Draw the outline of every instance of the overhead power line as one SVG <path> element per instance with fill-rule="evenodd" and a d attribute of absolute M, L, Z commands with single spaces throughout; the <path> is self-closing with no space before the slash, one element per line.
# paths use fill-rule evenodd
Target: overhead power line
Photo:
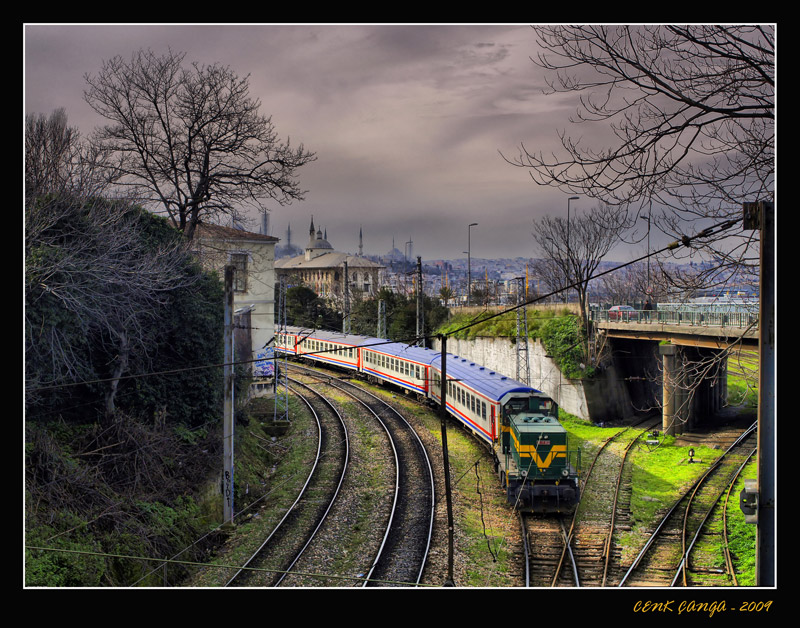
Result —
<path fill-rule="evenodd" d="M 359 348 L 366 348 L 388 344 L 398 343 L 415 344 L 425 339 L 432 338 L 442 335 L 451 336 L 479 324 L 493 319 L 554 296 L 578 286 L 577 282 L 523 302 L 517 305 L 472 321 L 446 334 L 441 334 L 430 336 L 414 336 L 407 338 L 377 342 L 359 346 Z M 688 247 L 695 240 L 712 236 L 731 228 L 740 222 L 737 218 L 708 227 L 694 236 L 683 236 L 660 249 L 591 276 L 588 280 L 593 280 L 662 253 L 684 247 Z M 227 366 L 227 362 L 209 365 L 195 366 L 163 371 L 129 375 L 118 378 L 108 378 L 68 383 L 47 385 L 34 387 L 28 390 L 35 392 L 75 386 L 127 380 L 153 376 L 161 376 L 211 368 L 219 368 Z M 230 364 L 237 365 L 253 363 L 262 360 L 257 359 L 236 361 Z M 317 351 L 310 354 L 323 353 L 329 353 L 325 351 Z"/>

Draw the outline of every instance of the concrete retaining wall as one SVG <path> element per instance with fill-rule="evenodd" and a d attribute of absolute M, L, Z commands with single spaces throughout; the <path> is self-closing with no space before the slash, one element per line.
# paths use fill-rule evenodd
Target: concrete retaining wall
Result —
<path fill-rule="evenodd" d="M 544 392 L 553 398 L 564 411 L 583 419 L 599 423 L 630 418 L 633 414 L 633 407 L 626 387 L 613 366 L 606 369 L 590 380 L 571 380 L 564 377 L 553 360 L 547 356 L 541 341 L 530 340 L 528 348 L 528 357 L 530 376 L 530 386 Z M 471 340 L 447 339 L 447 353 L 463 357 L 512 378 L 516 378 L 517 368 L 517 356 L 516 345 L 508 338 L 481 337 Z M 436 339 L 432 348 L 441 350 L 440 342 Z"/>

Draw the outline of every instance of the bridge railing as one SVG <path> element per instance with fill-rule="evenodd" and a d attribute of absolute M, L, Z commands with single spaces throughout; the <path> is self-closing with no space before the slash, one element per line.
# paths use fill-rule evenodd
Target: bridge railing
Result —
<path fill-rule="evenodd" d="M 715 311 L 663 309 L 653 310 L 634 310 L 611 312 L 604 310 L 592 309 L 589 317 L 596 322 L 658 324 L 715 327 L 731 327 L 742 328 L 757 327 L 758 321 L 758 314 L 751 311 Z"/>

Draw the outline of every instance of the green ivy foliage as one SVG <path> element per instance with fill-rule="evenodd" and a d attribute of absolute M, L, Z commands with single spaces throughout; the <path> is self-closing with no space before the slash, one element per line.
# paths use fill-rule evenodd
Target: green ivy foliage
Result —
<path fill-rule="evenodd" d="M 83 421 L 102 412 L 106 384 L 100 383 L 74 386 L 75 382 L 89 382 L 109 377 L 116 359 L 103 334 L 78 317 L 50 293 L 40 278 L 40 271 L 69 250 L 63 245 L 69 240 L 83 238 L 82 247 L 77 247 L 86 257 L 82 263 L 91 268 L 91 238 L 96 236 L 87 220 L 84 206 L 69 199 L 47 199 L 58 219 L 48 226 L 40 240 L 26 241 L 26 348 L 26 365 L 26 383 L 35 392 L 28 397 L 27 420 L 48 422 L 56 414 L 67 420 Z M 195 259 L 188 255 L 182 271 L 188 285 L 172 290 L 157 311 L 148 312 L 149 348 L 135 356 L 130 372 L 123 374 L 143 376 L 120 381 L 117 407 L 127 413 L 156 420 L 198 426 L 218 415 L 222 403 L 221 368 L 186 369 L 222 363 L 224 287 L 216 274 L 205 273 Z M 143 252 L 156 251 L 160 245 L 182 242 L 183 235 L 162 218 L 136 207 L 123 210 L 107 202 L 108 211 L 125 211 L 136 224 Z M 74 358 L 70 361 L 78 370 L 65 372 L 56 355 L 47 350 L 48 337 L 56 329 Z M 103 206 L 104 200 L 95 200 L 94 207 Z M 47 387 L 50 383 L 71 385 L 60 387 Z"/>
<path fill-rule="evenodd" d="M 578 322 L 578 317 L 566 315 L 552 318 L 543 325 L 540 330 L 543 345 L 548 354 L 552 356 L 565 377 L 573 379 L 578 379 L 590 377 L 594 370 L 586 364 L 586 359 L 584 355 L 584 333 Z"/>

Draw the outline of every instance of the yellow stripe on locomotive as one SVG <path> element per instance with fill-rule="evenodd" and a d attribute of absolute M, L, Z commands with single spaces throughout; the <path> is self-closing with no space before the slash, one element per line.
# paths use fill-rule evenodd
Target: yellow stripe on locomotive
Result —
<path fill-rule="evenodd" d="M 505 415 L 502 436 L 506 440 L 506 487 L 508 500 L 519 510 L 538 512 L 568 512 L 575 508 L 579 500 L 578 471 L 580 464 L 580 451 L 569 449 L 568 434 L 566 430 L 554 416 L 523 410 L 519 412 L 510 412 Z"/>

